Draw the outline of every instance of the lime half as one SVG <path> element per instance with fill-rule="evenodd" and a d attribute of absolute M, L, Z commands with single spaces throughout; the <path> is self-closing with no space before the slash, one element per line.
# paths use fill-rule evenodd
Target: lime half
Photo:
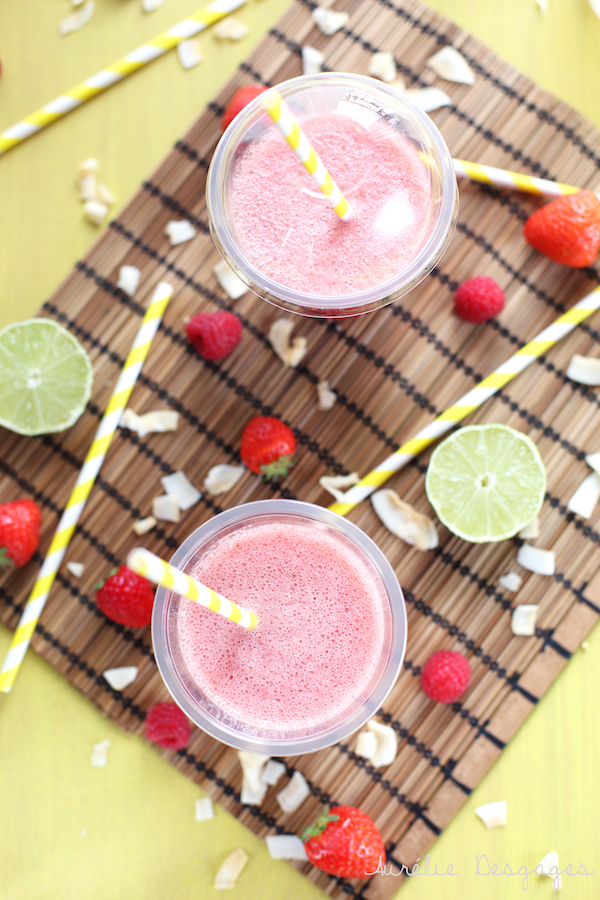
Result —
<path fill-rule="evenodd" d="M 437 447 L 431 456 L 425 482 L 427 496 L 440 521 L 457 536 L 474 543 L 493 542 L 510 538 L 535 518 L 543 503 L 546 486 L 546 471 L 538 450 L 529 437 L 507 426 L 498 424 L 465 426 L 452 434 Z"/>
<path fill-rule="evenodd" d="M 0 425 L 20 434 L 35 435 L 61 431 L 69 427 L 80 417 L 90 397 L 93 381 L 93 369 L 88 355 L 77 339 L 61 325 L 50 319 L 37 318 L 11 324 L 0 330 Z"/>

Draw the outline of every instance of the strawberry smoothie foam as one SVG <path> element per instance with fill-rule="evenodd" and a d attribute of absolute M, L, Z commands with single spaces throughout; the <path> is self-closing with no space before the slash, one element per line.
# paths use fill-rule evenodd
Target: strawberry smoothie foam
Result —
<path fill-rule="evenodd" d="M 333 112 L 316 114 L 301 119 L 302 128 L 354 211 L 350 221 L 340 221 L 275 127 L 267 129 L 262 138 L 248 143 L 235 164 L 231 180 L 230 211 L 239 248 L 251 264 L 278 283 L 309 294 L 333 296 L 357 293 L 392 280 L 414 260 L 431 234 L 431 193 L 430 172 L 419 155 L 419 147 L 382 119 L 365 127 L 357 117 Z M 349 114 L 353 104 L 346 104 Z"/>
<path fill-rule="evenodd" d="M 262 731 L 317 730 L 322 723 L 340 720 L 367 697 L 386 662 L 383 650 L 388 600 L 382 581 L 372 565 L 348 540 L 307 520 L 295 518 L 248 525 L 218 539 L 188 568 L 189 574 L 259 615 L 259 626 L 248 631 L 186 599 L 180 602 L 177 620 L 178 645 L 190 675 L 208 700 L 212 713 L 224 721 L 231 720 L 254 733 Z"/>

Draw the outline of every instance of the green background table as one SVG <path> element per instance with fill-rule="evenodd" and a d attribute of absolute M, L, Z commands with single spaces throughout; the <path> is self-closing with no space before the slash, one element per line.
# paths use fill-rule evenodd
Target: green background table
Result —
<path fill-rule="evenodd" d="M 0 893 L 2 900 L 178 900 L 223 896 L 211 887 L 220 860 L 239 845 L 251 858 L 232 896 L 244 900 L 286 898 L 315 900 L 324 895 L 285 863 L 271 861 L 263 843 L 218 807 L 213 822 L 195 823 L 193 801 L 201 792 L 137 737 L 122 733 L 46 663 L 29 653 L 12 694 L 0 697 Z M 89 155 L 100 159 L 100 177 L 118 197 L 118 210 L 287 7 L 287 0 L 253 0 L 237 14 L 251 26 L 251 35 L 239 44 L 218 43 L 208 31 L 201 38 L 205 60 L 199 67 L 184 73 L 173 52 L 0 158 L 0 325 L 33 314 L 94 240 L 98 231 L 83 221 L 74 183 L 77 164 Z M 522 877 L 477 875 L 476 856 L 486 855 L 491 863 L 533 869 L 547 851 L 557 849 L 563 867 L 568 863 L 598 872 L 590 877 L 565 878 L 565 897 L 600 897 L 600 858 L 598 851 L 600 772 L 597 763 L 600 633 L 590 636 L 588 652 L 580 650 L 431 851 L 431 871 L 436 859 L 441 872 L 452 864 L 456 877 L 417 877 L 401 888 L 404 900 L 483 898 L 497 900 L 523 895 Z M 95 17 L 84 30 L 61 40 L 56 22 L 70 10 L 65 0 L 5 0 L 0 6 L 0 131 L 198 8 L 202 0 L 168 0 L 162 9 L 148 17 L 140 11 L 140 0 L 97 0 Z M 487 43 L 501 56 L 600 125 L 600 95 L 597 84 L 600 23 L 585 0 L 551 0 L 547 17 L 542 21 L 534 0 L 434 0 L 429 4 Z M 488 833 L 472 811 L 478 804 L 501 799 L 508 801 L 508 826 Z M 90 767 L 91 745 L 106 738 L 113 742 L 105 770 Z M 549 897 L 552 887 L 548 878 L 530 877 L 526 896 Z M 0 655 L 8 648 L 10 632 L 0 627 Z"/>

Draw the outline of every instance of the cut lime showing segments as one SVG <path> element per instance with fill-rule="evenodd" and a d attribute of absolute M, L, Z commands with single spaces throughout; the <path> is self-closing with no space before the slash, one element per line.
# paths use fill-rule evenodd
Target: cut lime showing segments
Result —
<path fill-rule="evenodd" d="M 0 331 L 0 425 L 20 434 L 35 435 L 61 431 L 69 427 L 80 417 L 90 397 L 93 383 L 93 369 L 88 355 L 77 339 L 61 325 L 50 319 L 38 318 L 10 324 Z"/>
<path fill-rule="evenodd" d="M 427 496 L 439 519 L 451 532 L 465 540 L 476 543 L 501 541 L 513 536 L 536 517 L 544 500 L 546 485 L 546 470 L 536 446 L 527 436 L 507 426 L 498 424 L 488 424 L 463 427 L 452 434 L 437 447 L 431 456 L 425 482 Z"/>

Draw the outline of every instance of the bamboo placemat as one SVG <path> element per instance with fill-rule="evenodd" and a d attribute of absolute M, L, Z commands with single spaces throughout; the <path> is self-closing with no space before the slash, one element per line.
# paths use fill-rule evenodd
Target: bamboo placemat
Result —
<path fill-rule="evenodd" d="M 175 525 L 163 523 L 144 540 L 149 548 L 167 557 L 195 527 L 224 507 L 271 496 L 294 497 L 327 505 L 330 499 L 318 488 L 319 475 L 372 467 L 600 281 L 595 269 L 573 271 L 532 252 L 521 236 L 523 222 L 540 201 L 463 182 L 458 230 L 440 267 L 408 297 L 377 314 L 332 323 L 297 318 L 296 333 L 306 335 L 310 351 L 296 371 L 283 368 L 265 337 L 278 312 L 249 293 L 233 305 L 219 288 L 211 269 L 218 259 L 208 234 L 204 196 L 206 166 L 220 134 L 221 110 L 238 85 L 254 81 L 275 83 L 301 73 L 300 47 L 307 43 L 324 50 L 327 69 L 366 72 L 371 52 L 392 49 L 400 72 L 412 86 L 438 83 L 424 61 L 447 42 L 460 48 L 477 74 L 475 87 L 446 84 L 454 104 L 431 114 L 455 156 L 597 189 L 600 133 L 565 104 L 548 95 L 455 26 L 413 0 L 397 5 L 388 0 L 339 0 L 335 7 L 350 11 L 349 27 L 327 39 L 313 25 L 310 0 L 298 0 L 283 18 L 45 306 L 41 314 L 58 319 L 82 340 L 95 365 L 93 402 L 76 426 L 62 435 L 27 440 L 3 431 L 0 465 L 0 501 L 32 495 L 44 510 L 41 552 L 45 551 L 151 293 L 159 279 L 173 282 L 176 292 L 132 398 L 135 411 L 171 406 L 182 414 L 176 434 L 139 437 L 122 430 L 111 448 L 66 559 L 87 564 L 80 581 L 62 571 L 32 643 L 39 652 L 123 728 L 142 733 L 145 710 L 167 696 L 153 661 L 149 631 L 131 631 L 105 619 L 95 606 L 93 585 L 139 541 L 131 532 L 132 521 L 148 514 L 162 475 L 181 468 L 199 486 L 212 464 L 237 461 L 241 429 L 254 414 L 278 415 L 294 428 L 299 444 L 298 462 L 284 486 L 268 488 L 248 473 L 229 495 L 203 499 Z M 558 570 L 554 578 L 530 575 L 512 602 L 497 586 L 498 577 L 513 566 L 519 540 L 484 546 L 468 545 L 442 529 L 439 549 L 420 554 L 385 531 L 367 501 L 351 517 L 380 544 L 397 570 L 408 604 L 409 640 L 405 668 L 380 717 L 398 732 L 400 751 L 393 765 L 376 771 L 353 753 L 355 738 L 317 754 L 286 759 L 288 777 L 298 768 L 310 782 L 312 794 L 295 814 L 282 814 L 271 788 L 261 808 L 240 806 L 241 773 L 235 752 L 195 730 L 187 750 L 163 755 L 257 833 L 298 832 L 327 801 L 358 805 L 376 819 L 393 865 L 413 866 L 460 807 L 585 636 L 600 614 L 600 564 L 598 514 L 587 525 L 567 511 L 565 503 L 587 472 L 583 455 L 599 449 L 595 432 L 599 402 L 596 392 L 566 380 L 564 371 L 572 352 L 598 355 L 598 322 L 579 328 L 475 414 L 470 421 L 506 422 L 534 437 L 550 475 L 538 546 L 555 550 Z M 199 311 L 234 307 L 245 327 L 241 344 L 221 366 L 201 361 L 186 343 L 183 321 Z M 430 703 L 419 689 L 420 668 L 433 650 L 451 646 L 470 656 L 473 680 L 464 700 L 449 707 Z M 452 314 L 452 292 L 461 280 L 479 274 L 495 277 L 508 295 L 500 320 L 479 327 L 463 323 Z M 401 881 L 397 878 L 376 878 L 365 882 L 334 879 L 307 865 L 299 867 L 329 894 L 373 899 L 390 897 Z M 2 577 L 0 618 L 13 628 L 34 579 L 36 565 Z M 394 478 L 391 486 L 420 510 L 429 511 L 423 488 L 427 454 Z M 540 604 L 536 637 L 515 639 L 510 630 L 511 607 L 518 602 Z M 127 664 L 139 666 L 138 678 L 125 692 L 111 691 L 101 675 L 103 669 Z M 171 249 L 163 233 L 172 218 L 188 218 L 199 231 L 194 241 Z M 142 269 L 142 287 L 133 301 L 116 288 L 118 268 L 126 262 Z M 317 411 L 315 385 L 326 377 L 339 397 L 332 412 Z"/>

